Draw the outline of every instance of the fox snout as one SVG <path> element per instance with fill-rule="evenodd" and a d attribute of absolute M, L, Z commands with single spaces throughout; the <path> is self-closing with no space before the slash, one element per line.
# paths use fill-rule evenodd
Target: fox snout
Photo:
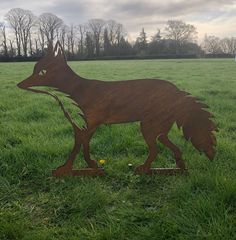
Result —
<path fill-rule="evenodd" d="M 17 87 L 24 89 L 26 88 L 24 81 L 26 80 L 23 80 L 23 81 L 17 84 Z"/>
<path fill-rule="evenodd" d="M 34 80 L 33 75 L 29 77 L 17 84 L 17 88 L 18 87 L 22 89 L 29 89 L 27 88 L 31 87 L 35 85 L 35 78 Z"/>

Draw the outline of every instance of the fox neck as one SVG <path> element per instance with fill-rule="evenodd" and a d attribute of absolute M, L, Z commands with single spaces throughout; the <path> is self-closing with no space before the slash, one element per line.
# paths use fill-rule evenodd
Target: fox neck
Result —
<path fill-rule="evenodd" d="M 80 106 L 82 103 L 83 97 L 83 93 L 86 88 L 88 80 L 84 78 L 81 77 L 75 73 L 74 73 L 72 69 L 68 67 L 65 72 L 64 77 L 59 80 L 55 80 L 55 81 L 51 83 L 49 87 L 51 87 L 55 88 L 59 91 L 66 94 L 67 95 L 72 99 Z"/>

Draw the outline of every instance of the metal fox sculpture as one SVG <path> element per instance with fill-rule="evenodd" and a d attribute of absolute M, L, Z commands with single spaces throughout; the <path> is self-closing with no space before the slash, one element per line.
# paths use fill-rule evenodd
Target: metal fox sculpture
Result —
<path fill-rule="evenodd" d="M 64 165 L 56 169 L 53 173 L 56 177 L 65 174 L 73 174 L 73 162 L 82 145 L 83 145 L 84 157 L 89 169 L 84 175 L 96 175 L 97 163 L 90 158 L 89 143 L 98 126 L 102 124 L 112 124 L 134 122 L 140 122 L 141 132 L 149 148 L 149 154 L 144 163 L 136 168 L 136 173 L 153 173 L 151 166 L 158 153 L 156 141 L 157 139 L 172 151 L 175 157 L 176 165 L 176 169 L 185 170 L 185 165 L 182 159 L 182 154 L 180 150 L 168 137 L 168 133 L 175 122 L 183 131 L 184 137 L 192 142 L 193 146 L 201 152 L 204 152 L 209 159 L 214 159 L 216 140 L 214 133 L 217 129 L 215 124 L 211 120 L 212 114 L 204 110 L 207 106 L 185 92 L 180 90 L 173 84 L 167 81 L 156 79 L 128 80 L 129 81 L 102 81 L 86 79 L 77 75 L 67 64 L 63 49 L 58 41 L 53 49 L 52 44 L 49 45 L 47 55 L 36 63 L 32 75 L 18 84 L 18 87 L 38 93 L 45 93 L 50 95 L 56 99 L 60 105 L 63 111 L 65 116 L 70 122 L 73 128 L 75 140 L 73 150 Z M 87 129 L 80 129 L 66 110 L 58 97 L 46 91 L 32 89 L 36 86 L 43 86 L 52 87 L 65 94 L 74 101 L 83 112 L 82 116 L 86 123 Z M 172 169 L 167 169 L 168 173 Z"/>

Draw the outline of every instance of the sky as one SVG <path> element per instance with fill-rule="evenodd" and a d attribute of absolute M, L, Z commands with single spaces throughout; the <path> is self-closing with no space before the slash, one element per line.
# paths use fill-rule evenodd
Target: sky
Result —
<path fill-rule="evenodd" d="M 197 27 L 198 35 L 198 41 L 202 40 L 205 34 L 218 36 L 219 37 L 236 37 L 236 0 L 151 0 L 121 0 L 117 1 L 113 0 L 42 0 L 35 1 L 31 0 L 0 0 L 0 21 L 4 21 L 4 15 L 12 8 L 21 8 L 31 10 L 35 15 L 39 15 L 44 12 L 50 12 L 55 14 L 64 20 L 66 24 L 82 24 L 93 18 L 101 18 L 105 20 L 113 19 L 120 23 L 122 23 L 128 33 L 128 37 L 132 40 L 136 38 L 143 27 L 149 37 L 153 35 L 157 29 L 163 29 L 167 20 L 182 20 Z"/>

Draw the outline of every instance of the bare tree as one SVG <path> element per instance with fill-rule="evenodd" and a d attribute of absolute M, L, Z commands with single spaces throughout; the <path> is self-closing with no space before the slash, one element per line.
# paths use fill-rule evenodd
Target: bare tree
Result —
<path fill-rule="evenodd" d="M 46 42 L 44 33 L 41 27 L 39 27 L 37 35 L 38 42 L 40 46 L 41 50 L 42 54 L 43 53 L 45 46 L 45 42 Z"/>
<path fill-rule="evenodd" d="M 108 35 L 108 31 L 106 27 L 104 30 L 103 37 L 103 55 L 108 56 L 111 54 L 111 43 Z"/>
<path fill-rule="evenodd" d="M 86 53 L 87 57 L 94 57 L 94 52 L 95 48 L 93 38 L 92 33 L 91 33 L 87 31 L 86 34 L 85 42 L 86 48 Z"/>
<path fill-rule="evenodd" d="M 46 37 L 47 42 L 54 42 L 52 41 L 56 38 L 58 30 L 60 29 L 63 24 L 63 23 L 62 19 L 61 19 L 55 15 L 51 13 L 44 13 L 39 16 L 39 23 L 41 34 L 43 33 Z"/>
<path fill-rule="evenodd" d="M 180 46 L 187 42 L 194 42 L 194 41 L 196 38 L 197 34 L 196 27 L 192 25 L 186 23 L 180 20 L 169 20 L 168 22 L 167 20 L 167 25 L 165 29 L 166 37 L 169 39 L 173 40 L 175 43 L 175 48 L 177 54 L 180 47 Z"/>
<path fill-rule="evenodd" d="M 72 24 L 71 24 L 67 32 L 67 42 L 68 52 L 72 54 L 73 57 L 75 53 L 75 51 L 74 53 L 75 45 L 76 33 L 76 29 L 74 25 Z"/>
<path fill-rule="evenodd" d="M 7 20 L 9 24 L 12 28 L 14 32 L 17 48 L 17 55 L 20 56 L 21 54 L 21 49 L 20 32 L 20 26 L 19 21 L 22 21 L 21 20 L 21 19 L 19 20 L 19 15 L 17 14 L 17 10 L 13 9 L 11 9 L 6 15 L 6 20 Z M 21 15 L 20 17 L 21 18 Z"/>
<path fill-rule="evenodd" d="M 13 46 L 14 42 L 15 41 L 9 40 L 10 46 L 9 57 L 13 57 L 15 54 L 15 50 Z"/>
<path fill-rule="evenodd" d="M 230 37 L 232 38 L 224 38 L 220 40 L 220 46 L 223 53 L 230 54 L 235 54 L 236 52 L 236 38 Z"/>
<path fill-rule="evenodd" d="M 106 28 L 108 33 L 109 40 L 112 45 L 114 45 L 117 39 L 117 36 L 116 36 L 118 28 L 118 23 L 116 21 L 112 20 L 108 20 L 106 26 L 107 24 Z"/>
<path fill-rule="evenodd" d="M 0 21 L 0 38 L 2 38 L 2 43 L 0 45 L 2 45 L 3 49 L 3 54 L 5 57 L 8 56 L 8 52 L 7 43 L 6 32 L 5 25 L 2 21 L 2 24 Z"/>
<path fill-rule="evenodd" d="M 125 37 L 126 33 L 122 24 L 118 23 L 116 32 L 116 36 L 117 44 L 120 45 L 121 40 Z"/>
<path fill-rule="evenodd" d="M 58 38 L 61 43 L 61 44 L 63 48 L 64 49 L 65 49 L 66 37 L 66 35 L 68 31 L 68 26 L 64 24 L 60 27 L 59 32 L 59 34 Z"/>
<path fill-rule="evenodd" d="M 197 32 L 195 26 L 188 24 L 180 20 L 169 20 L 165 29 L 166 34 L 167 38 L 177 41 L 181 43 L 186 42 L 191 42 L 195 40 Z"/>
<path fill-rule="evenodd" d="M 34 40 L 35 40 L 35 53 L 38 54 L 39 52 L 39 41 L 36 37 Z"/>
<path fill-rule="evenodd" d="M 217 54 L 222 53 L 222 51 L 220 45 L 220 39 L 218 37 L 214 36 L 208 36 L 206 35 L 203 42 L 202 47 L 205 51 L 207 53 L 213 54 Z"/>
<path fill-rule="evenodd" d="M 105 25 L 105 21 L 101 19 L 91 19 L 90 21 L 89 19 L 88 25 L 93 36 L 95 47 L 96 56 L 99 56 L 100 54 L 101 40 L 103 29 Z"/>
<path fill-rule="evenodd" d="M 121 39 L 123 38 L 121 37 L 125 37 L 126 34 L 124 28 L 122 24 L 115 22 L 117 21 L 112 20 L 108 20 L 106 26 L 106 28 L 108 32 L 109 40 L 111 44 L 111 45 L 118 44 L 119 44 Z"/>
<path fill-rule="evenodd" d="M 31 30 L 35 23 L 35 20 L 36 18 L 31 11 L 27 10 L 24 10 L 24 17 L 22 23 L 22 31 L 20 31 L 21 35 L 21 41 L 23 48 L 24 56 L 27 56 L 28 50 L 28 42 L 30 46 L 30 51 L 32 56 L 32 49 Z"/>
<path fill-rule="evenodd" d="M 79 54 L 83 55 L 84 53 L 85 38 L 86 36 L 86 29 L 85 25 L 79 24 L 81 25 L 79 25 L 76 27 L 78 32 L 78 36 L 79 42 L 78 50 Z"/>
<path fill-rule="evenodd" d="M 31 56 L 36 53 L 38 53 L 37 36 L 37 32 L 33 31 L 35 32 L 31 31 L 33 32 L 30 32 L 29 39 L 29 50 L 30 56 Z"/>
<path fill-rule="evenodd" d="M 21 45 L 23 49 L 24 56 L 27 56 L 29 39 L 30 35 L 31 29 L 35 23 L 35 17 L 31 11 L 22 9 L 20 8 L 13 8 L 6 14 L 6 18 L 8 22 L 14 31 L 17 47 L 18 51 L 18 55 L 21 55 Z"/>

